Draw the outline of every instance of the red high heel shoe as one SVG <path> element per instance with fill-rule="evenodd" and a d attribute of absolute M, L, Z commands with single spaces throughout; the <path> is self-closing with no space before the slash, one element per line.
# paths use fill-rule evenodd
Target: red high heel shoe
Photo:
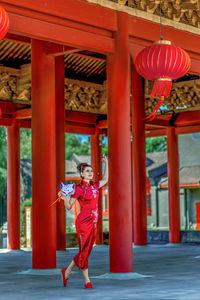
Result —
<path fill-rule="evenodd" d="M 63 286 L 66 287 L 67 286 L 67 282 L 68 278 L 66 280 L 65 275 L 66 268 L 62 268 L 61 271 Z"/>
<path fill-rule="evenodd" d="M 87 282 L 89 283 L 85 284 L 85 288 L 93 288 L 92 284 L 90 283 L 92 282 Z"/>

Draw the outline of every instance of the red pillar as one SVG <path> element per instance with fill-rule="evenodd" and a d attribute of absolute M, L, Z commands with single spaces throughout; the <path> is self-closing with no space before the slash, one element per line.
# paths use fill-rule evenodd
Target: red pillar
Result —
<path fill-rule="evenodd" d="M 178 139 L 176 134 L 175 133 L 175 128 L 173 127 L 169 127 L 171 128 L 167 128 L 167 135 L 168 157 L 168 176 L 169 198 L 169 220 L 170 226 L 169 239 L 170 243 L 180 243 L 180 225 L 179 204 L 179 172 L 178 151 Z"/>
<path fill-rule="evenodd" d="M 18 120 L 12 119 L 12 125 L 7 128 L 7 224 L 8 222 L 7 245 L 8 249 L 20 249 L 20 164 L 19 129 L 20 129 Z"/>
<path fill-rule="evenodd" d="M 134 245 L 147 245 L 146 218 L 146 213 L 147 209 L 146 198 L 146 165 L 145 142 L 145 125 L 144 120 L 145 116 L 144 101 L 143 82 L 142 79 L 136 71 L 132 63 L 132 66 L 132 105 L 132 167 L 132 173 L 133 209 L 133 217 L 134 239 Z"/>
<path fill-rule="evenodd" d="M 64 80 L 65 76 L 64 71 L 64 56 L 59 56 L 55 58 L 55 88 L 56 110 L 55 109 L 56 117 L 56 195 L 60 189 L 60 185 L 61 181 L 65 183 L 65 127 L 64 129 L 65 123 L 65 111 L 64 88 Z M 56 207 L 56 211 L 57 235 L 56 233 L 57 241 L 57 250 L 66 250 L 66 243 L 65 220 L 65 210 L 64 203 L 62 200 L 61 202 L 57 202 Z"/>
<path fill-rule="evenodd" d="M 118 29 L 115 36 L 115 53 L 109 56 L 107 65 L 108 95 L 108 130 L 109 176 L 109 211 L 110 233 L 110 272 L 133 272 L 133 266 L 132 233 L 132 216 L 131 193 L 131 158 L 130 135 L 130 81 L 129 58 L 128 25 L 128 17 L 126 13 L 121 12 L 117 12 L 117 19 Z"/>
<path fill-rule="evenodd" d="M 33 268 L 43 269 L 56 267 L 56 206 L 51 204 L 56 198 L 56 156 L 55 133 L 55 58 L 46 55 L 46 42 L 32 39 L 32 44 L 32 191 L 33 241 L 32 264 Z"/>
<path fill-rule="evenodd" d="M 94 174 L 94 181 L 99 181 L 101 178 L 101 147 L 99 143 L 99 131 L 97 126 L 96 128 L 96 133 L 93 135 L 91 135 L 91 163 L 93 168 Z M 97 225 L 97 229 L 96 244 L 103 244 L 103 240 L 102 221 L 102 193 L 100 189 L 99 193 L 99 197 L 98 206 L 99 216 Z"/>

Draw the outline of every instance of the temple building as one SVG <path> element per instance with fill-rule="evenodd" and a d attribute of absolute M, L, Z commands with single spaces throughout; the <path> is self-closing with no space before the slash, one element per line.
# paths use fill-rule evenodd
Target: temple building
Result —
<path fill-rule="evenodd" d="M 180 243 L 180 231 L 181 227 L 179 195 L 179 159 L 178 136 L 184 134 L 200 133 L 200 9 L 198 0 L 178 1 L 160 1 L 108 0 L 60 0 L 56 1 L 24 0 L 1 0 L 0 4 L 4 17 L 8 16 L 9 20 L 7 31 L 0 41 L 0 126 L 6 126 L 8 146 L 7 163 L 7 199 L 8 249 L 20 249 L 20 171 L 19 134 L 20 128 L 30 128 L 32 132 L 32 217 L 33 240 L 32 267 L 36 269 L 56 268 L 56 250 L 66 250 L 65 213 L 63 202 L 52 206 L 61 182 L 65 180 L 65 153 L 64 136 L 65 132 L 91 135 L 91 160 L 94 170 L 94 179 L 99 181 L 101 172 L 101 146 L 99 142 L 101 135 L 108 136 L 109 181 L 109 223 L 110 245 L 110 271 L 114 273 L 132 273 L 134 264 L 132 243 L 139 245 L 147 245 L 147 222 L 145 137 L 167 136 L 167 161 L 168 181 L 161 182 L 160 188 L 168 188 L 169 220 L 169 240 L 172 244 Z M 102 202 L 100 196 L 99 205 L 100 216 L 98 226 L 97 243 L 102 244 Z M 0 29 L 4 29 L 2 21 Z"/>

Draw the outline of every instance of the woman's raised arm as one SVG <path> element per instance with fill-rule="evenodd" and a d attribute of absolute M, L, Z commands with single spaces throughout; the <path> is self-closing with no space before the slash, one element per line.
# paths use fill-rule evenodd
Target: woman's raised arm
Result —
<path fill-rule="evenodd" d="M 106 184 L 107 184 L 108 180 L 108 161 L 106 156 L 105 155 L 104 153 L 103 155 L 103 160 L 105 164 L 104 174 L 103 174 L 102 178 L 99 182 L 99 188 L 100 188 Z"/>

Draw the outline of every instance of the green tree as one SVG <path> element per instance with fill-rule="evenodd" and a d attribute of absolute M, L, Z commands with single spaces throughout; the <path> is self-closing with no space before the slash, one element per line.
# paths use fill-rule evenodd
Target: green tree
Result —
<path fill-rule="evenodd" d="M 29 129 L 20 129 L 20 159 L 31 159 L 32 155 L 32 131 Z"/>
<path fill-rule="evenodd" d="M 6 217 L 7 205 L 7 131 L 6 127 L 0 127 L 0 228 L 6 220 L 7 216 Z"/>
<path fill-rule="evenodd" d="M 161 136 L 163 137 L 158 137 L 146 138 L 146 153 L 155 152 L 159 152 L 166 151 L 167 149 L 166 137 L 165 137 Z"/>
<path fill-rule="evenodd" d="M 7 167 L 7 132 L 6 127 L 1 127 L 0 125 L 0 158 L 1 156 L 0 163 L 0 168 L 2 168 L 6 169 Z"/>
<path fill-rule="evenodd" d="M 72 134 L 65 134 L 65 143 L 66 155 L 66 159 L 70 159 L 73 153 L 77 154 L 78 155 L 89 155 L 90 153 L 90 144 L 89 140 L 87 141 L 82 142 L 82 138 L 83 137 Z"/>
<path fill-rule="evenodd" d="M 108 156 L 108 145 L 107 140 L 103 140 L 102 143 L 102 154 L 106 154 L 104 155 Z"/>

